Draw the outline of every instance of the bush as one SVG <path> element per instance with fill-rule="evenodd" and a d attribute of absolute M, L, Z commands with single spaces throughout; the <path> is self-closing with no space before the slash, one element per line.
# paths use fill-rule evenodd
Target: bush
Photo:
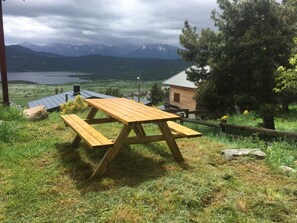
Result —
<path fill-rule="evenodd" d="M 76 96 L 75 100 L 71 100 L 66 103 L 67 104 L 62 104 L 60 107 L 62 115 L 63 114 L 76 113 L 82 111 L 83 111 L 88 107 L 86 103 L 84 102 L 82 97 L 79 95 L 77 96 Z"/>

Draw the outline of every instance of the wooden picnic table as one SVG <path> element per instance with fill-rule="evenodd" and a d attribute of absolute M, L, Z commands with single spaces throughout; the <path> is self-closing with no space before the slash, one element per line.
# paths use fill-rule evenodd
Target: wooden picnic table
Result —
<path fill-rule="evenodd" d="M 124 144 L 139 144 L 158 141 L 165 140 L 174 158 L 178 162 L 183 162 L 184 160 L 175 140 L 176 138 L 189 137 L 198 137 L 202 134 L 178 124 L 174 121 L 179 120 L 180 116 L 162 111 L 158 109 L 151 107 L 123 98 L 110 98 L 106 99 L 83 99 L 91 108 L 85 120 L 80 119 L 77 115 L 63 115 L 64 122 L 72 128 L 77 134 L 72 143 L 73 146 L 77 146 L 82 138 L 91 148 L 109 147 L 107 151 L 94 171 L 91 178 L 98 175 L 101 176 L 105 173 L 108 166 L 120 151 Z M 96 124 L 114 122 L 123 123 L 123 127 L 115 139 L 111 140 L 106 137 L 89 124 Z M 143 127 L 143 123 L 154 123 L 158 125 L 161 133 L 160 135 L 147 135 Z M 97 111 L 103 111 L 108 117 L 106 118 L 95 118 Z M 135 132 L 136 136 L 128 137 L 132 129 Z"/>

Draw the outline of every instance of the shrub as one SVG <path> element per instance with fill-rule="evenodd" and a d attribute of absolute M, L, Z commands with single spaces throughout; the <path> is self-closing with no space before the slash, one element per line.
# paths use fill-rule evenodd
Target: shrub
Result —
<path fill-rule="evenodd" d="M 71 100 L 66 103 L 67 104 L 62 104 L 60 107 L 62 115 L 63 114 L 76 113 L 82 111 L 83 111 L 87 108 L 87 104 L 83 101 L 83 98 L 79 95 L 77 96 L 76 96 L 74 100 Z"/>

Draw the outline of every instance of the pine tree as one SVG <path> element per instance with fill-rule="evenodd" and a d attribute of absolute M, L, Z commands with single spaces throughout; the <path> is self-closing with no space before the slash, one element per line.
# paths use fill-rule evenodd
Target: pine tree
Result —
<path fill-rule="evenodd" d="M 156 105 L 163 101 L 164 97 L 164 93 L 161 87 L 158 83 L 153 83 L 152 87 L 150 91 L 150 99 L 153 105 Z"/>
<path fill-rule="evenodd" d="M 200 34 L 197 33 L 195 27 L 191 27 L 187 21 L 186 21 L 180 37 L 180 42 L 184 49 L 178 51 L 181 56 L 187 61 L 193 62 L 196 67 L 204 68 L 206 64 L 210 66 L 211 71 L 207 73 L 204 69 L 192 69 L 188 74 L 188 78 L 193 81 L 197 82 L 198 88 L 198 98 L 206 108 L 214 110 L 231 110 L 236 105 L 243 109 L 254 109 L 263 119 L 264 127 L 274 129 L 274 113 L 278 103 L 276 95 L 273 89 L 275 86 L 275 73 L 277 66 L 286 65 L 288 60 L 293 42 L 293 38 L 296 33 L 294 25 L 296 21 L 294 16 L 291 15 L 286 4 L 292 4 L 292 2 L 282 3 L 278 3 L 274 0 L 234 0 L 231 2 L 227 0 L 217 0 L 221 12 L 212 11 L 212 17 L 218 30 L 217 32 L 207 29 L 202 30 Z"/>

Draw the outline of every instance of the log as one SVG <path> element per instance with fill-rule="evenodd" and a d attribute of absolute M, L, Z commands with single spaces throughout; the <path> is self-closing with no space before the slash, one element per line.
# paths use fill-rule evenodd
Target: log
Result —
<path fill-rule="evenodd" d="M 183 122 L 194 123 L 204 125 L 210 127 L 219 128 L 221 129 L 230 128 L 238 130 L 248 131 L 262 134 L 262 135 L 278 137 L 282 137 L 294 139 L 297 139 L 297 133 L 295 132 L 291 132 L 275 130 L 264 128 L 260 128 L 248 126 L 244 126 L 232 124 L 225 123 L 221 122 L 220 124 L 216 124 L 205 121 L 193 119 L 182 118 L 181 120 L 181 124 Z"/>
<path fill-rule="evenodd" d="M 244 126 L 232 124 L 224 123 L 220 123 L 220 127 L 221 126 L 228 128 L 231 128 L 241 130 L 250 131 L 260 133 L 264 135 L 271 136 L 280 137 L 284 137 L 288 138 L 297 139 L 297 133 L 293 132 L 282 131 L 269 129 L 264 128 L 260 128 L 248 126 Z"/>
<path fill-rule="evenodd" d="M 181 123 L 184 122 L 199 124 L 211 127 L 217 128 L 221 128 L 221 126 L 217 124 L 211 123 L 206 121 L 194 119 L 182 118 L 181 121 Z"/>

